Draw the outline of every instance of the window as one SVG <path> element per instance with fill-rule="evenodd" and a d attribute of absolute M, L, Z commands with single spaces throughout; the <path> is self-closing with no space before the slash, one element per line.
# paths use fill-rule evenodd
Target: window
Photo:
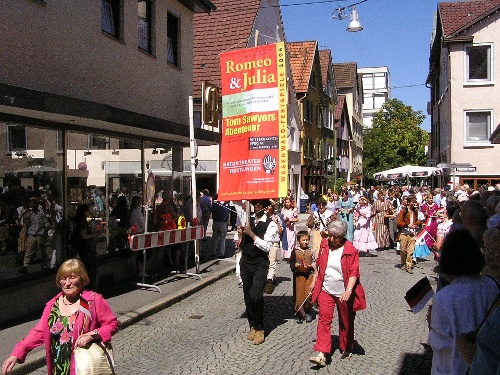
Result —
<path fill-rule="evenodd" d="M 309 100 L 305 99 L 303 103 L 303 119 L 311 123 L 313 122 L 313 106 L 312 104 Z"/>
<path fill-rule="evenodd" d="M 147 0 L 138 0 L 138 46 L 140 49 L 150 53 L 152 52 L 152 38 L 151 34 L 152 22 L 152 5 L 151 1 Z"/>
<path fill-rule="evenodd" d="M 316 126 L 319 128 L 323 127 L 322 126 L 322 109 L 319 107 L 317 107 L 316 110 Z"/>
<path fill-rule="evenodd" d="M 8 125 L 7 134 L 7 140 L 8 148 L 7 152 L 26 151 L 27 149 L 27 143 L 26 130 L 25 126 L 21 125 Z"/>
<path fill-rule="evenodd" d="M 167 15 L 167 61 L 172 64 L 178 66 L 179 64 L 179 18 L 170 12 L 168 12 Z"/>
<path fill-rule="evenodd" d="M 379 72 L 377 73 L 364 73 L 362 76 L 363 89 L 367 90 L 374 89 L 385 89 L 387 88 L 387 84 L 386 73 L 384 72 Z"/>
<path fill-rule="evenodd" d="M 102 0 L 102 8 L 101 23 L 102 31 L 120 40 L 121 14 L 122 8 L 121 4 L 121 0 Z"/>
<path fill-rule="evenodd" d="M 383 105 L 387 100 L 387 94 L 385 93 L 367 93 L 363 94 L 363 109 L 366 110 L 377 110 L 381 109 Z"/>
<path fill-rule="evenodd" d="M 465 142 L 468 143 L 489 143 L 489 138 L 491 134 L 491 111 L 469 111 L 465 113 L 466 117 Z"/>
<path fill-rule="evenodd" d="M 90 136 L 89 134 L 88 144 L 88 148 L 89 150 L 93 149 L 104 150 L 106 149 L 106 144 L 107 142 L 106 137 L 98 136 L 91 134 Z"/>
<path fill-rule="evenodd" d="M 466 47 L 466 82 L 489 82 L 493 80 L 492 73 L 492 44 L 481 44 L 479 45 L 471 45 Z"/>

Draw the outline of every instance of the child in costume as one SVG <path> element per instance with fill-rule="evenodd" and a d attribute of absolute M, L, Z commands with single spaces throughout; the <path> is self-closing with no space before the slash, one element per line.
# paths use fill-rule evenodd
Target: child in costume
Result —
<path fill-rule="evenodd" d="M 310 237 L 307 231 L 299 231 L 297 234 L 297 247 L 291 252 L 290 264 L 294 277 L 294 288 L 296 319 L 297 323 L 301 323 L 304 319 L 307 323 L 312 321 L 314 317 L 313 307 L 309 299 L 305 302 L 309 295 L 309 288 L 312 281 L 315 265 L 315 252 L 309 246 Z"/>

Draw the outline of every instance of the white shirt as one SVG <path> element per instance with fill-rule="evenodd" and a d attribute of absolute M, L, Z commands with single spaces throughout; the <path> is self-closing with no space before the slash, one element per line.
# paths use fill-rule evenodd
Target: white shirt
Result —
<path fill-rule="evenodd" d="M 272 247 L 275 242 L 275 239 L 278 234 L 278 229 L 277 224 L 273 221 L 271 221 L 268 226 L 263 238 L 257 237 L 254 242 L 254 245 L 261 250 L 268 253 Z M 255 226 L 259 222 L 266 222 L 268 218 L 264 213 L 260 218 L 255 220 Z"/>
<path fill-rule="evenodd" d="M 345 290 L 344 281 L 341 266 L 341 258 L 343 251 L 344 247 L 342 247 L 333 251 L 329 250 L 327 266 L 325 270 L 323 285 L 323 289 L 330 294 L 337 297 L 341 297 Z"/>
<path fill-rule="evenodd" d="M 429 343 L 433 350 L 432 368 L 431 373 L 435 375 L 456 374 L 465 374 L 468 366 L 462 358 L 456 345 L 456 341 L 459 334 L 474 331 L 483 320 L 499 292 L 497 285 L 490 277 L 484 276 L 476 277 L 460 277 L 454 280 L 447 286 L 436 293 L 433 298 L 431 318 L 431 328 L 429 334 Z"/>

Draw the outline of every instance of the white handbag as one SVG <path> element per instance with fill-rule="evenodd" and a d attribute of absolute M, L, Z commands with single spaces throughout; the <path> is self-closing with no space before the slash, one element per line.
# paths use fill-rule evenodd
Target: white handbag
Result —
<path fill-rule="evenodd" d="M 116 375 L 116 372 L 114 368 L 114 361 L 112 353 L 112 348 L 110 343 L 106 344 L 99 342 L 94 342 L 88 347 L 77 347 L 74 351 L 75 369 L 77 375 Z"/>

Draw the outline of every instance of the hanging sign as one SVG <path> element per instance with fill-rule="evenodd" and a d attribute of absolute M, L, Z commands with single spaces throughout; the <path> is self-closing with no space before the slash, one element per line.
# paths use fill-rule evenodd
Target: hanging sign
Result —
<path fill-rule="evenodd" d="M 220 58 L 222 90 L 222 135 L 220 165 L 220 177 L 219 200 L 237 200 L 282 197 L 286 196 L 288 175 L 287 82 L 286 75 L 285 47 L 284 42 L 223 53 Z"/>

